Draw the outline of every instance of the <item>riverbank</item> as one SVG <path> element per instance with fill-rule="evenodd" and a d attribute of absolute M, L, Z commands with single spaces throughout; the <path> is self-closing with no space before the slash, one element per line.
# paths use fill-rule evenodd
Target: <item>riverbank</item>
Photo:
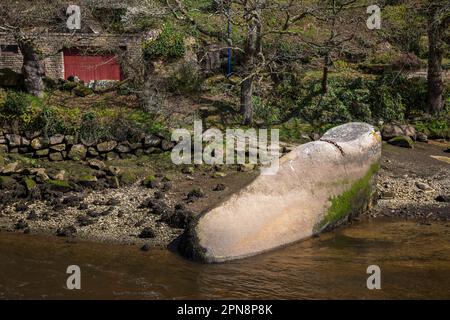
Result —
<path fill-rule="evenodd" d="M 81 191 L 55 192 L 51 198 L 34 200 L 30 199 L 14 201 L 3 206 L 0 212 L 0 232 L 10 232 L 55 235 L 72 239 L 82 239 L 103 242 L 137 245 L 145 250 L 155 247 L 165 247 L 180 235 L 191 217 L 213 206 L 251 181 L 259 173 L 257 169 L 236 166 L 226 167 L 198 166 L 180 168 L 168 166 L 169 157 L 158 157 L 158 159 L 138 158 L 131 160 L 117 160 L 111 163 L 105 162 L 108 167 L 133 169 L 142 172 L 131 185 L 114 188 L 84 187 Z M 444 160 L 450 155 L 444 152 L 446 144 L 432 141 L 428 143 L 416 143 L 415 149 L 410 149 L 393 146 L 384 143 L 380 170 L 377 185 L 379 199 L 377 204 L 369 213 L 357 219 L 388 217 L 407 219 L 416 219 L 423 223 L 439 220 L 450 221 L 450 164 Z M 133 167 L 130 163 L 142 165 Z M 150 161 L 154 165 L 146 166 Z M 7 192 L 2 190 L 2 197 Z M 437 161 L 436 157 L 444 157 Z"/>
<path fill-rule="evenodd" d="M 146 249 L 153 247 L 165 247 L 182 233 L 189 219 L 240 189 L 255 177 L 259 171 L 249 166 L 194 166 L 178 167 L 173 165 L 167 155 L 144 156 L 110 161 L 66 161 L 59 163 L 44 161 L 34 165 L 44 170 L 39 176 L 49 175 L 53 178 L 35 186 L 35 192 L 31 193 L 24 189 L 23 197 L 19 192 L 25 187 L 23 182 L 31 169 L 21 162 L 13 155 L 12 163 L 19 163 L 15 171 L 1 181 L 2 206 L 0 212 L 0 231 L 8 232 L 41 234 L 111 243 L 136 244 Z M 54 187 L 53 181 L 65 181 L 70 188 Z M 79 176 L 90 176 L 94 178 L 88 183 L 79 182 Z M 107 183 L 112 179 L 118 185 L 112 186 Z"/>
<path fill-rule="evenodd" d="M 392 217 L 408 219 L 417 219 L 427 223 L 431 221 L 450 221 L 450 154 L 445 152 L 448 144 L 444 142 L 430 141 L 426 143 L 416 142 L 413 149 L 397 147 L 384 143 L 380 172 L 377 180 L 378 200 L 377 204 L 368 214 L 371 218 L 384 217 Z"/>

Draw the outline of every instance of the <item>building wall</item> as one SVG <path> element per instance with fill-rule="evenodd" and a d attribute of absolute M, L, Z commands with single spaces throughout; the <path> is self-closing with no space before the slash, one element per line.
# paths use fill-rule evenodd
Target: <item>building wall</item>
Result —
<path fill-rule="evenodd" d="M 129 65 L 137 63 L 142 55 L 141 46 L 141 36 L 133 35 L 118 36 L 112 35 L 86 34 L 75 35 L 69 34 L 52 34 L 43 36 L 42 35 L 36 36 L 39 47 L 45 54 L 44 65 L 45 71 L 47 76 L 55 79 L 64 78 L 64 59 L 63 48 L 70 48 L 74 47 L 86 49 L 86 51 L 97 54 L 114 52 L 118 55 L 118 59 L 121 63 L 125 77 L 135 72 Z M 0 52 L 0 68 L 9 68 L 17 72 L 21 72 L 23 59 L 21 54 L 4 53 Z M 16 45 L 14 39 L 8 34 L 0 33 L 0 45 Z"/>

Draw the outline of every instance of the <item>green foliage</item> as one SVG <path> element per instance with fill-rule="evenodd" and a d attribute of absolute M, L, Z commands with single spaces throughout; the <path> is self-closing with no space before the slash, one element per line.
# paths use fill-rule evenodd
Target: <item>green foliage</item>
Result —
<path fill-rule="evenodd" d="M 420 132 L 424 133 L 430 138 L 437 138 L 450 139 L 450 114 L 441 116 L 440 118 L 434 118 L 430 119 L 420 120 L 414 123 L 415 128 Z"/>
<path fill-rule="evenodd" d="M 200 91 L 203 82 L 203 78 L 200 75 L 196 67 L 193 63 L 182 63 L 171 73 L 169 77 L 167 86 L 169 91 L 174 92 L 181 94 L 185 94 L 194 93 Z"/>
<path fill-rule="evenodd" d="M 1 112 L 4 114 L 8 114 L 13 117 L 16 116 L 21 116 L 29 110 L 30 104 L 30 100 L 26 94 L 20 92 L 10 91 L 7 95 L 2 107 Z"/>
<path fill-rule="evenodd" d="M 270 102 L 277 107 L 280 114 L 297 116 L 308 122 L 318 130 L 326 124 L 338 124 L 350 121 L 363 121 L 376 124 L 380 119 L 386 122 L 400 121 L 416 113 L 422 113 L 426 111 L 426 99 L 427 85 L 425 79 L 415 78 L 409 79 L 397 72 L 376 77 L 364 77 L 352 78 L 332 76 L 329 80 L 327 93 L 322 95 L 320 79 L 314 77 L 303 80 L 303 84 L 297 84 L 293 82 L 284 82 L 276 88 L 276 93 Z M 294 109 L 288 107 L 294 105 Z"/>
<path fill-rule="evenodd" d="M 145 41 L 142 45 L 143 50 L 145 58 L 151 60 L 149 59 L 161 58 L 165 60 L 174 60 L 183 57 L 185 53 L 186 49 L 184 41 L 184 37 L 183 33 L 177 30 L 172 23 L 165 23 L 160 35 L 156 40 L 151 40 Z"/>
<path fill-rule="evenodd" d="M 25 93 L 13 91 L 7 91 L 3 103 L 0 103 L 0 121 L 8 123 L 14 122 L 23 127 L 27 128 L 33 125 L 33 122 L 37 113 L 38 113 L 42 104 L 42 99 L 29 95 Z"/>
<path fill-rule="evenodd" d="M 280 120 L 280 115 L 281 109 L 274 107 L 270 101 L 264 101 L 261 97 L 257 96 L 252 96 L 253 104 L 253 108 L 255 119 L 262 121 L 266 124 L 271 124 L 276 123 Z"/>
<path fill-rule="evenodd" d="M 417 55 L 423 54 L 421 43 L 421 37 L 426 32 L 424 17 L 418 13 L 417 10 L 411 10 L 405 3 L 400 5 L 388 5 L 383 8 L 383 21 L 384 26 L 381 31 L 385 37 L 393 43 L 403 51 L 406 52 L 413 52 Z"/>

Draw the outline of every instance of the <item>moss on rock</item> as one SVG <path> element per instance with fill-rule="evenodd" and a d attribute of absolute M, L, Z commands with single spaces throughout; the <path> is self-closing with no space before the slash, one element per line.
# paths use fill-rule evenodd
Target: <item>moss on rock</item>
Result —
<path fill-rule="evenodd" d="M 67 181 L 61 180 L 56 180 L 50 179 L 46 181 L 47 188 L 48 187 L 53 190 L 58 191 L 67 192 L 72 190 L 72 188 L 71 184 Z"/>
<path fill-rule="evenodd" d="M 350 188 L 340 195 L 330 199 L 331 205 L 323 218 L 314 228 L 316 233 L 323 231 L 324 229 L 328 229 L 337 225 L 345 219 L 348 215 L 361 213 L 362 211 L 366 210 L 371 200 L 373 183 L 372 179 L 379 169 L 379 163 L 372 165 L 365 176 L 353 183 Z"/>

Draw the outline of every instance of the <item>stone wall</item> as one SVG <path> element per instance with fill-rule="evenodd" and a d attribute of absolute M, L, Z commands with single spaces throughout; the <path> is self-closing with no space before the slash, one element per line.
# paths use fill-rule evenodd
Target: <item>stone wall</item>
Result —
<path fill-rule="evenodd" d="M 160 136 L 151 134 L 142 134 L 140 141 L 132 143 L 125 141 L 119 141 L 111 140 L 89 145 L 82 143 L 76 136 L 56 134 L 46 138 L 41 132 L 28 132 L 16 133 L 8 129 L 0 129 L 0 152 L 9 153 L 18 153 L 27 155 L 36 158 L 47 158 L 51 161 L 76 160 L 84 160 L 88 158 L 97 158 L 107 160 L 111 160 L 121 158 L 127 158 L 144 154 L 158 153 L 171 150 L 174 144 Z"/>

